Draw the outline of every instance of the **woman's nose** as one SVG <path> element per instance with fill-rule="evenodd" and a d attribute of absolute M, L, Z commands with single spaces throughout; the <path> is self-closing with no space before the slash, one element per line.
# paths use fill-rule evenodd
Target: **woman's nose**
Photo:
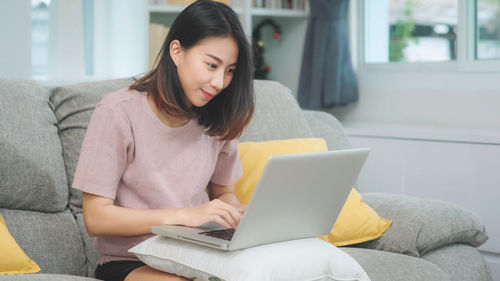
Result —
<path fill-rule="evenodd" d="M 214 73 L 210 82 L 210 86 L 218 90 L 222 90 L 224 87 L 224 83 L 225 75 L 224 71 L 218 71 Z"/>

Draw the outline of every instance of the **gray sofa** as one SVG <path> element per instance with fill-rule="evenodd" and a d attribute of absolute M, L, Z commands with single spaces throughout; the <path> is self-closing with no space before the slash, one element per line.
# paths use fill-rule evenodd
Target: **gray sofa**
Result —
<path fill-rule="evenodd" d="M 0 80 L 0 212 L 10 232 L 22 248 L 41 268 L 41 272 L 35 274 L 15 275 L 0 275 L 0 280 L 93 280 L 93 273 L 98 255 L 85 231 L 81 207 L 81 193 L 70 188 L 81 145 L 89 119 L 95 106 L 104 95 L 130 84 L 131 79 L 123 79 L 86 83 L 47 89 L 32 81 Z M 444 202 L 391 194 L 362 194 L 365 201 L 381 215 L 393 221 L 392 226 L 378 239 L 360 244 L 342 248 L 360 263 L 373 281 L 452 280 L 482 281 L 492 279 L 488 268 L 476 247 L 485 242 L 487 238 L 484 227 L 474 214 L 458 206 Z M 323 112 L 300 110 L 290 91 L 279 83 L 267 81 L 255 81 L 257 104 L 255 117 L 241 138 L 240 142 L 303 137 L 324 137 L 330 149 L 348 148 L 349 144 L 341 125 L 333 116 Z"/>

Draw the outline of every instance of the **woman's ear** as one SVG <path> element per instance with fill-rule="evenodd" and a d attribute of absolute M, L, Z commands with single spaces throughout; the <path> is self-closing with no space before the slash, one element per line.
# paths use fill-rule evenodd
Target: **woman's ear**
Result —
<path fill-rule="evenodd" d="M 169 49 L 170 55 L 176 66 L 178 66 L 180 62 L 180 57 L 182 53 L 182 48 L 180 43 L 179 40 L 173 40 L 170 44 Z"/>

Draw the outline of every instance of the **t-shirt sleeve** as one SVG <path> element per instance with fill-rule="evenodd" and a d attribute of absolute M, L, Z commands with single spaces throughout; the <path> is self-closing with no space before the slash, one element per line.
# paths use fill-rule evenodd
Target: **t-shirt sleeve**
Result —
<path fill-rule="evenodd" d="M 243 173 L 238 148 L 238 140 L 226 141 L 223 146 L 219 153 L 215 169 L 213 174 L 211 178 L 211 182 L 220 185 L 232 185 L 241 177 Z"/>
<path fill-rule="evenodd" d="M 89 123 L 87 131 L 82 145 L 78 162 L 75 172 L 72 187 L 93 194 L 110 198 L 114 200 L 116 196 L 116 191 L 127 162 L 127 152 L 132 147 L 133 141 L 130 124 L 124 114 L 114 107 L 101 103 L 96 107 Z"/>

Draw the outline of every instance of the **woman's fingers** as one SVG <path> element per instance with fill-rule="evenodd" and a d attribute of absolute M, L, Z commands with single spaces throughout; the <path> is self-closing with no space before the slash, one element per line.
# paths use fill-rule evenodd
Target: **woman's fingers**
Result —
<path fill-rule="evenodd" d="M 212 221 L 214 221 L 219 224 L 226 228 L 232 228 L 232 226 L 225 221 L 225 220 L 220 217 L 216 215 L 214 215 Z"/>
<path fill-rule="evenodd" d="M 236 208 L 240 214 L 241 215 L 243 215 L 244 211 L 245 212 L 247 204 L 240 204 L 236 206 Z"/>
<path fill-rule="evenodd" d="M 234 206 L 230 204 L 224 202 L 218 199 L 215 199 L 203 205 L 197 207 L 191 208 L 186 208 L 186 225 L 193 226 L 198 226 L 213 221 L 225 227 L 235 229 L 238 225 L 242 215 L 242 211 L 240 210 L 240 206 Z"/>
<path fill-rule="evenodd" d="M 241 218 L 241 214 L 240 213 L 235 207 L 231 205 L 216 199 L 214 203 L 216 206 L 215 214 L 219 216 L 227 222 L 232 228 L 236 228 Z"/>

